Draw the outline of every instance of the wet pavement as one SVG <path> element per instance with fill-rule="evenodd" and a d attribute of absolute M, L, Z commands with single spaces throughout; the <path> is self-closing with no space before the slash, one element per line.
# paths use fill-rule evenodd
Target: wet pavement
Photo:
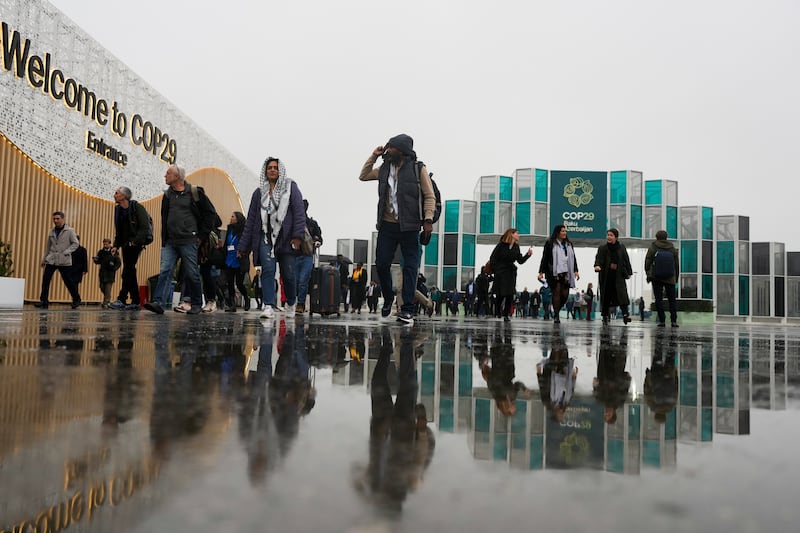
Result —
<path fill-rule="evenodd" d="M 800 442 L 800 327 L 716 324 L 663 329 L 647 322 L 601 324 L 563 319 L 560 327 L 540 320 L 517 319 L 508 324 L 492 319 L 432 318 L 406 328 L 368 314 L 326 318 L 260 321 L 256 312 L 218 313 L 199 316 L 91 309 L 0 311 L 0 531 L 350 531 L 354 532 L 535 530 L 554 531 L 797 531 L 800 522 L 798 446 Z"/>

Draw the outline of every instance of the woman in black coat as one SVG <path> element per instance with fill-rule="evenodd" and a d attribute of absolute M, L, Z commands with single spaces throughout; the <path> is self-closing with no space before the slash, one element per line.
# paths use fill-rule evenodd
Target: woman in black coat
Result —
<path fill-rule="evenodd" d="M 552 300 L 554 316 L 554 323 L 560 323 L 560 309 L 566 303 L 570 289 L 576 287 L 575 281 L 580 279 L 578 268 L 573 246 L 567 235 L 566 226 L 559 224 L 554 227 L 550 237 L 544 246 L 542 258 L 539 269 L 538 279 L 541 283 L 544 277 L 552 292 Z"/>
<path fill-rule="evenodd" d="M 615 228 L 610 228 L 607 233 L 607 243 L 599 247 L 595 258 L 594 269 L 599 275 L 599 288 L 601 299 L 601 312 L 604 324 L 609 323 L 609 311 L 610 307 L 620 306 L 623 314 L 623 321 L 626 325 L 631 321 L 629 313 L 629 297 L 627 291 L 626 280 L 632 276 L 632 268 L 628 254 L 624 245 L 618 241 L 619 231 Z"/>
<path fill-rule="evenodd" d="M 519 245 L 519 233 L 515 227 L 506 230 L 490 256 L 490 262 L 494 278 L 493 289 L 497 296 L 497 306 L 502 309 L 502 314 L 504 321 L 509 321 L 509 315 L 516 291 L 515 287 L 517 270 L 515 263 L 524 264 L 532 254 L 532 248 L 529 248 L 525 255 L 521 253 Z"/>

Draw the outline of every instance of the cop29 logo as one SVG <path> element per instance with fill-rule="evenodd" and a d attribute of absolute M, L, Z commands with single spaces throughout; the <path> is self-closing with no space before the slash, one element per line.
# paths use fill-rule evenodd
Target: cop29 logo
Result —
<path fill-rule="evenodd" d="M 576 208 L 588 205 L 593 199 L 592 193 L 594 188 L 589 180 L 585 180 L 580 177 L 573 177 L 569 179 L 569 183 L 564 186 L 563 197 L 567 199 L 568 203 Z"/>

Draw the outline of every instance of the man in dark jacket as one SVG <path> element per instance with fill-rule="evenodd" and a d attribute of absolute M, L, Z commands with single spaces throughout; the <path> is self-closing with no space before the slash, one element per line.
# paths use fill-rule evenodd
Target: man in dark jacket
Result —
<path fill-rule="evenodd" d="M 376 250 L 376 268 L 384 298 L 382 317 L 389 317 L 394 297 L 394 290 L 391 272 L 391 265 L 397 246 L 401 249 L 403 278 L 402 293 L 402 306 L 398 316 L 398 322 L 413 325 L 414 299 L 417 273 L 419 266 L 421 248 L 419 238 L 420 227 L 422 226 L 425 238 L 429 238 L 433 228 L 432 220 L 435 208 L 435 195 L 427 168 L 423 165 L 418 166 L 416 154 L 413 149 L 413 140 L 409 135 L 401 134 L 390 139 L 385 145 L 376 147 L 363 166 L 359 177 L 361 181 L 378 181 L 377 227 L 378 231 Z M 384 162 L 377 168 L 373 168 L 379 156 L 383 156 Z"/>
<path fill-rule="evenodd" d="M 665 290 L 668 301 L 672 327 L 678 327 L 677 318 L 676 285 L 679 276 L 680 268 L 679 254 L 671 242 L 667 240 L 668 236 L 666 230 L 658 230 L 656 234 L 656 239 L 649 248 L 645 258 L 645 270 L 648 281 L 652 283 L 658 319 L 658 326 L 665 327 L 665 313 L 663 303 L 663 297 Z"/>
<path fill-rule="evenodd" d="M 202 291 L 198 261 L 198 251 L 202 242 L 207 242 L 211 231 L 218 226 L 218 215 L 201 187 L 196 187 L 197 191 L 191 191 L 195 186 L 185 181 L 185 168 L 172 164 L 165 173 L 165 182 L 169 186 L 162 197 L 161 214 L 162 225 L 161 232 L 162 244 L 160 262 L 161 268 L 155 292 L 151 301 L 144 305 L 146 309 L 157 314 L 163 314 L 164 307 L 172 303 L 166 300 L 171 293 L 172 273 L 180 256 L 185 282 L 190 292 L 191 304 L 188 314 L 200 314 L 202 304 Z"/>
<path fill-rule="evenodd" d="M 139 309 L 141 304 L 140 300 L 136 264 L 147 240 L 150 229 L 150 219 L 145 207 L 132 199 L 132 191 L 127 187 L 122 186 L 115 191 L 114 198 L 116 205 L 114 211 L 114 217 L 115 235 L 113 245 L 114 250 L 119 253 L 123 265 L 121 278 L 122 285 L 116 301 L 111 303 L 110 307 L 114 309 L 122 309 L 135 310 Z M 130 304 L 125 304 L 130 296 Z"/>

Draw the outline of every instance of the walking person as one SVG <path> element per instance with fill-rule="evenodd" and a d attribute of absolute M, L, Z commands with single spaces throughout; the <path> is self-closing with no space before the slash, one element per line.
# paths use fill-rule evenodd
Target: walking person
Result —
<path fill-rule="evenodd" d="M 363 263 L 359 262 L 354 269 L 353 272 L 350 285 L 350 312 L 360 314 L 366 290 L 366 270 Z"/>
<path fill-rule="evenodd" d="M 302 195 L 295 181 L 288 177 L 283 162 L 273 157 L 268 157 L 262 167 L 259 187 L 253 192 L 243 234 L 238 245 L 237 252 L 241 257 L 253 252 L 254 264 L 260 265 L 262 270 L 261 279 L 264 309 L 261 314 L 260 318 L 273 318 L 276 301 L 275 281 L 276 267 L 280 265 L 280 275 L 283 280 L 287 306 L 285 311 L 287 317 L 294 317 L 296 310 L 295 262 L 297 255 L 301 254 L 300 245 L 305 232 L 306 222 Z"/>
<path fill-rule="evenodd" d="M 530 310 L 531 308 L 530 314 L 533 319 L 538 319 L 539 311 L 542 304 L 542 299 L 539 290 L 535 290 L 531 295 L 530 302 Z"/>
<path fill-rule="evenodd" d="M 482 266 L 480 272 L 475 281 L 476 289 L 476 314 L 479 318 L 484 317 L 490 312 L 489 299 L 489 286 L 493 279 L 492 275 L 486 272 L 485 266 Z"/>
<path fill-rule="evenodd" d="M 366 297 L 369 310 L 369 313 L 377 313 L 378 300 L 379 294 L 379 288 L 375 280 L 371 280 L 367 287 L 367 292 Z"/>
<path fill-rule="evenodd" d="M 239 257 L 236 251 L 246 223 L 246 219 L 243 213 L 237 211 L 232 213 L 225 237 L 225 276 L 227 292 L 226 312 L 236 312 L 236 288 L 238 288 L 243 298 L 243 311 L 250 311 L 250 297 L 244 282 L 245 275 L 250 269 L 249 256 Z"/>
<path fill-rule="evenodd" d="M 46 253 L 40 264 L 44 269 L 40 298 L 39 302 L 34 303 L 35 307 L 45 309 L 49 308 L 49 290 L 53 275 L 57 270 L 72 298 L 72 309 L 76 308 L 82 303 L 72 275 L 72 253 L 78 248 L 79 244 L 77 237 L 73 229 L 66 224 L 64 212 L 56 211 L 52 215 L 53 229 L 48 232 Z"/>
<path fill-rule="evenodd" d="M 655 234 L 656 239 L 649 248 L 645 258 L 645 270 L 647 277 L 647 281 L 652 283 L 656 309 L 658 316 L 658 326 L 664 327 L 666 319 L 663 302 L 663 297 L 665 292 L 668 301 L 671 323 L 671 327 L 678 327 L 677 318 L 676 286 L 680 270 L 680 262 L 679 253 L 668 239 L 667 231 L 659 230 Z"/>
<path fill-rule="evenodd" d="M 619 232 L 616 228 L 612 228 L 607 231 L 607 242 L 599 247 L 595 258 L 594 269 L 599 274 L 599 287 L 601 299 L 601 312 L 604 324 L 609 324 L 609 311 L 611 307 L 619 306 L 623 315 L 623 323 L 627 324 L 631 321 L 629 310 L 630 303 L 626 283 L 632 274 L 632 269 L 627 251 L 624 245 L 618 241 Z"/>
<path fill-rule="evenodd" d="M 79 244 L 77 249 L 72 252 L 72 261 L 71 274 L 78 294 L 80 294 L 80 286 L 84 277 L 88 272 L 88 254 L 86 248 L 80 244 L 80 235 L 76 234 L 76 238 Z"/>
<path fill-rule="evenodd" d="M 552 298 L 554 323 L 560 323 L 560 310 L 567 301 L 571 288 L 575 288 L 575 283 L 580 277 L 573 246 L 567 235 L 566 226 L 559 224 L 554 227 L 552 234 L 544 246 L 538 277 L 539 281 L 546 279 L 547 284 L 552 292 Z"/>
<path fill-rule="evenodd" d="M 104 238 L 102 247 L 92 259 L 94 264 L 99 265 L 99 287 L 103 294 L 103 301 L 101 305 L 102 308 L 109 308 L 112 294 L 112 287 L 116 277 L 116 271 L 121 267 L 121 260 L 116 249 L 112 247 L 112 243 L 110 239 Z"/>
<path fill-rule="evenodd" d="M 191 305 L 188 314 L 197 314 L 201 312 L 202 292 L 198 259 L 198 253 L 201 243 L 208 243 L 210 232 L 221 224 L 215 209 L 202 188 L 193 185 L 185 180 L 185 168 L 172 164 L 167 170 L 164 177 L 167 188 L 162 197 L 161 210 L 161 233 L 162 245 L 160 257 L 160 271 L 155 292 L 150 302 L 144 305 L 146 309 L 157 314 L 163 314 L 165 306 L 170 305 L 167 299 L 172 283 L 172 276 L 177 262 L 180 257 L 184 279 L 191 296 Z"/>
<path fill-rule="evenodd" d="M 381 313 L 384 318 L 389 316 L 394 298 L 394 290 L 391 272 L 391 265 L 396 249 L 400 247 L 402 258 L 402 306 L 397 320 L 408 325 L 413 325 L 414 300 L 417 272 L 419 267 L 421 250 L 420 241 L 420 226 L 423 230 L 423 241 L 429 239 L 433 229 L 433 218 L 436 199 L 428 170 L 423 163 L 419 162 L 413 149 L 413 140 L 409 135 L 401 134 L 390 139 L 385 146 L 379 146 L 374 149 L 363 166 L 359 177 L 360 181 L 378 181 L 376 268 L 384 300 Z M 378 158 L 383 156 L 384 162 L 377 168 L 373 168 Z"/>
<path fill-rule="evenodd" d="M 127 187 L 121 186 L 114 193 L 115 206 L 114 211 L 114 222 L 115 232 L 113 247 L 119 254 L 122 261 L 121 288 L 116 300 L 109 305 L 112 309 L 119 309 L 138 310 L 141 305 L 137 275 L 137 263 L 144 246 L 150 242 L 153 236 L 151 232 L 150 217 L 143 205 L 132 199 L 132 191 Z M 129 296 L 130 303 L 126 304 Z"/>
<path fill-rule="evenodd" d="M 524 255 L 520 252 L 519 241 L 519 231 L 515 228 L 509 228 L 504 233 L 492 252 L 490 258 L 490 262 L 494 276 L 494 291 L 498 297 L 497 307 L 500 311 L 505 322 L 510 321 L 510 312 L 516 292 L 517 267 L 515 263 L 523 264 L 531 257 L 533 250 L 529 247 Z"/>
<path fill-rule="evenodd" d="M 593 284 L 589 283 L 586 290 L 585 294 L 586 310 L 586 320 L 591 322 L 592 318 L 593 308 L 594 293 L 593 288 Z"/>

